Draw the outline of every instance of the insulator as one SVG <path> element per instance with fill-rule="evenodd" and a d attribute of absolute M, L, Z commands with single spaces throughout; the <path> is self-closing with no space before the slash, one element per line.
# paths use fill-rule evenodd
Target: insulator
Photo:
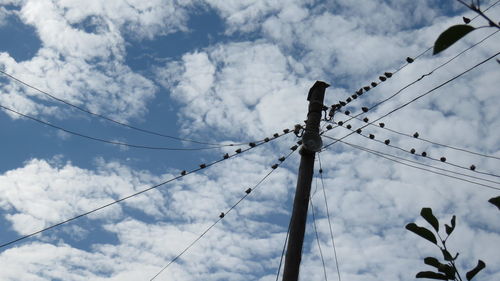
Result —
<path fill-rule="evenodd" d="M 300 131 L 302 128 L 302 126 L 300 124 L 296 124 L 294 127 L 294 133 L 297 137 L 299 135 Z"/>

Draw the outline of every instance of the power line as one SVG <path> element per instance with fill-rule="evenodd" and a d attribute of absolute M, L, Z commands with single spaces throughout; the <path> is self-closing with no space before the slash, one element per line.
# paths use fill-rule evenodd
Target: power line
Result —
<path fill-rule="evenodd" d="M 500 0 L 498 0 L 492 4 L 485 9 L 484 8 L 483 13 L 487 11 L 499 3 L 500 3 Z M 471 21 L 475 20 L 476 18 L 481 16 L 482 15 L 478 14 L 476 16 L 471 19 Z"/>
<path fill-rule="evenodd" d="M 405 107 L 423 97 L 431 93 L 440 88 L 457 79 L 467 73 L 483 64 L 492 59 L 496 57 L 500 52 L 498 52 L 493 55 L 471 67 L 468 69 L 438 85 L 424 93 L 409 101 L 399 106 L 378 118 L 370 122 L 359 128 L 362 129 L 372 124 Z M 323 147 L 324 150 L 338 141 L 335 141 Z M 352 132 L 339 139 L 342 140 L 356 132 Z M 332 127 L 327 127 L 328 131 L 332 129 Z"/>
<path fill-rule="evenodd" d="M 0 108 L 39 123 L 70 134 L 91 140 L 104 143 L 121 146 L 143 149 L 154 150 L 182 151 L 196 151 L 203 150 L 218 149 L 222 147 L 209 147 L 187 148 L 163 147 L 140 145 L 132 144 L 104 139 L 87 135 L 70 130 L 53 124 L 31 116 L 17 111 L 13 109 L 7 107 L 0 104 Z M 291 131 L 285 128 L 286 134 Z M 254 143 L 249 143 L 251 146 L 256 144 Z M 262 143 L 266 141 L 258 141 Z"/>
<path fill-rule="evenodd" d="M 424 168 L 416 166 L 397 160 L 397 158 L 401 159 L 401 158 L 385 153 L 378 151 L 373 150 L 368 148 L 346 142 L 341 139 L 339 139 L 324 135 L 324 137 L 335 140 L 335 143 L 340 142 L 344 144 L 348 145 L 354 148 L 370 153 L 385 159 L 407 166 L 417 169 L 425 171 L 439 175 L 451 178 L 470 183 L 488 188 L 496 190 L 500 190 L 500 188 L 481 183 L 465 179 L 460 177 L 454 176 L 439 172 Z M 418 164 L 426 167 L 437 168 L 432 166 L 420 163 Z M 404 161 L 413 162 L 410 160 L 406 160 L 402 160 Z"/>
<path fill-rule="evenodd" d="M 350 97 L 347 98 L 345 102 L 340 102 L 347 104 L 354 100 L 358 97 L 364 93 L 368 92 L 371 89 L 377 86 L 378 86 L 379 83 L 384 82 L 398 72 L 419 58 L 432 49 L 433 49 L 433 45 L 419 54 L 412 58 L 413 57 L 407 57 L 406 59 L 406 63 L 399 68 L 393 72 L 385 72 L 383 75 L 379 76 L 379 82 L 373 82 L 368 86 L 361 87 L 358 91 Z M 483 11 L 484 12 L 488 11 L 488 10 L 496 5 L 500 2 L 500 0 L 498 0 Z M 480 16 L 481 15 L 477 15 L 471 19 L 470 22 L 474 21 L 476 18 Z"/>
<path fill-rule="evenodd" d="M 394 158 L 420 165 L 421 165 L 435 169 L 459 175 L 474 179 L 476 179 L 487 182 L 495 184 L 500 184 L 500 182 L 483 178 L 481 177 L 470 175 L 446 169 L 422 163 L 422 162 L 411 160 L 401 157 L 389 154 L 386 154 Z M 473 171 L 468 169 L 467 169 L 469 171 Z M 378 152 L 381 153 L 383 152 Z"/>
<path fill-rule="evenodd" d="M 316 239 L 322 263 L 324 276 L 326 281 L 328 280 L 327 275 L 325 263 L 321 247 L 318 232 L 316 222 L 314 207 L 312 199 L 312 196 L 309 201 L 309 202 L 311 206 L 311 212 L 313 220 L 313 225 Z M 316 188 L 317 186 L 317 181 L 316 183 Z"/>
<path fill-rule="evenodd" d="M 250 195 L 250 193 L 258 188 L 279 166 L 281 164 L 292 155 L 297 148 L 296 146 L 293 146 L 290 151 L 286 156 L 279 158 L 280 164 L 274 164 L 269 172 L 256 184 L 252 188 L 248 188 L 243 196 L 225 212 L 221 213 L 218 220 L 217 220 L 211 225 L 201 234 L 194 240 L 182 251 L 176 256 L 166 265 L 154 276 L 149 280 L 152 281 L 157 277 L 172 264 L 177 260 L 185 253 L 204 236 L 231 211 L 246 198 Z"/>
<path fill-rule="evenodd" d="M 347 122 L 371 110 L 392 99 L 398 95 L 403 91 L 413 85 L 421 81 L 426 77 L 432 75 L 436 71 L 448 64 L 466 52 L 477 46 L 496 34 L 500 30 L 497 30 L 482 39 L 474 44 L 468 47 L 443 63 L 433 69 L 429 72 L 423 75 L 419 78 L 408 84 L 396 92 L 392 95 L 385 99 L 380 101 L 374 105 L 369 108 L 365 107 L 362 108 L 363 113 L 358 114 L 343 122 Z M 341 101 L 337 104 L 331 105 L 331 109 L 329 114 L 332 118 L 335 112 L 340 111 L 340 109 L 356 99 L 363 94 L 362 88 L 360 91 L 345 100 L 345 102 Z"/>
<path fill-rule="evenodd" d="M 454 167 L 467 170 L 476 173 L 490 176 L 495 177 L 500 177 L 500 176 L 492 173 L 482 172 L 477 170 L 475 165 L 471 165 L 471 167 L 475 167 L 473 169 L 458 165 L 447 161 L 446 157 L 442 157 L 439 159 L 431 157 L 427 152 L 423 151 L 421 155 L 416 153 L 417 152 L 415 149 L 407 150 L 397 146 L 391 144 L 389 138 L 384 141 L 375 138 L 375 137 L 372 133 L 368 136 L 362 133 L 361 129 L 356 130 L 345 128 L 356 133 L 361 136 L 376 142 L 383 144 L 390 147 L 418 157 L 426 158 L 434 161 L 453 166 Z M 487 181 L 500 184 L 500 182 L 493 181 L 485 179 L 477 178 Z M 476 178 L 478 177 L 470 176 Z"/>
<path fill-rule="evenodd" d="M 216 160 L 210 163 L 206 164 L 202 164 L 197 168 L 190 171 L 182 171 L 180 175 L 163 182 L 144 189 L 132 194 L 106 204 L 94 209 L 78 215 L 71 218 L 39 230 L 23 236 L 5 243 L 0 244 L 0 249 L 7 246 L 18 242 L 51 229 L 65 224 L 77 219 L 88 215 L 103 209 L 131 198 L 159 187 L 179 179 L 190 174 L 195 173 L 203 169 L 207 168 L 216 164 L 232 158 L 238 155 L 263 144 L 261 143 L 243 150 L 239 149 L 235 154 L 229 155 L 230 154 L 225 154 L 222 159 Z M 296 150 L 298 146 L 292 146 L 292 151 Z"/>
<path fill-rule="evenodd" d="M 387 127 L 384 123 L 380 123 L 379 126 L 378 126 L 374 124 L 369 124 L 377 128 L 380 128 L 391 132 L 397 134 L 411 138 L 426 142 L 431 144 L 448 148 L 458 151 L 464 152 L 475 155 L 479 156 L 493 159 L 500 160 L 500 157 L 495 156 L 477 152 L 467 149 L 449 145 L 440 143 L 424 138 L 423 139 L 420 135 L 416 136 L 415 133 L 412 135 L 395 130 Z M 354 118 L 360 121 L 365 121 L 365 119 L 361 119 L 360 117 L 355 116 Z"/>
<path fill-rule="evenodd" d="M 289 220 L 289 224 L 285 239 L 283 246 L 281 255 L 279 264 L 278 269 L 276 276 L 276 281 L 278 281 L 282 264 L 284 255 L 285 253 L 287 244 L 290 231 L 290 228 L 291 224 Z"/>
<path fill-rule="evenodd" d="M 330 235 L 332 243 L 332 248 L 333 246 L 335 260 L 338 277 L 339 281 L 341 281 L 341 277 L 339 265 L 336 248 L 333 232 L 333 229 L 330 217 L 330 213 L 327 199 L 325 186 L 323 176 L 323 172 L 321 159 L 320 154 L 322 153 L 318 153 L 318 160 L 320 169 L 319 170 L 320 177 L 322 186 L 323 194 L 326 210 L 329 227 Z"/>
<path fill-rule="evenodd" d="M 199 141 L 185 138 L 181 138 L 157 132 L 150 130 L 144 129 L 127 124 L 123 122 L 118 121 L 108 117 L 101 114 L 96 113 L 57 97 L 53 95 L 18 78 L 0 69 L 0 73 L 12 80 L 13 80 L 25 86 L 43 94 L 51 98 L 69 106 L 88 114 L 108 121 L 124 127 L 152 135 L 158 136 L 175 140 L 207 145 L 214 145 L 219 147 L 241 145 L 239 144 L 230 144 L 224 145 L 213 143 Z"/>

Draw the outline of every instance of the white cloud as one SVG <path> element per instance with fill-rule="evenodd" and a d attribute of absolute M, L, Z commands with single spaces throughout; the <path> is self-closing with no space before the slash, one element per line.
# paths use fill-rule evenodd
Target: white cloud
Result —
<path fill-rule="evenodd" d="M 157 89 L 151 81 L 139 74 L 133 72 L 125 63 L 125 37 L 130 36 L 139 40 L 182 30 L 186 31 L 187 8 L 193 6 L 190 1 L 175 2 L 167 1 L 83 1 L 27 1 L 15 4 L 22 7 L 17 14 L 25 24 L 34 26 L 42 45 L 33 59 L 17 63 L 8 53 L 0 53 L 0 63 L 5 71 L 25 81 L 58 97 L 95 112 L 108 115 L 121 120 L 142 116 L 147 110 L 146 104 L 154 95 Z M 2 104 L 31 115 L 56 115 L 61 117 L 63 109 L 53 106 L 43 106 L 38 102 L 51 99 L 33 90 L 5 84 L 2 87 L 3 93 L 0 97 Z"/>
<path fill-rule="evenodd" d="M 150 184 L 154 180 L 159 179 L 147 174 L 132 171 L 116 163 L 101 163 L 99 172 L 94 172 L 74 167 L 69 163 L 59 166 L 52 166 L 46 161 L 33 159 L 26 163 L 25 167 L 9 171 L 0 177 L 1 190 L 3 194 L 0 203 L 1 208 L 7 212 L 6 219 L 12 223 L 15 230 L 22 234 L 26 234 L 70 218 L 79 214 L 108 203 L 114 200 L 131 194 Z M 144 198 L 140 195 L 136 200 L 132 200 L 128 206 L 142 211 L 150 215 L 156 216 L 162 214 L 162 195 L 153 191 Z M 121 208 L 117 205 L 90 216 L 94 219 L 113 218 L 119 217 L 121 213 Z M 146 200 L 149 204 L 143 204 Z"/>
<path fill-rule="evenodd" d="M 306 93 L 316 78 L 332 83 L 326 94 L 327 103 L 334 103 L 385 71 L 398 67 L 405 57 L 425 49 L 444 28 L 457 21 L 426 2 L 366 1 L 360 6 L 347 1 L 338 1 L 332 6 L 260 1 L 210 2 L 228 23 L 228 33 L 255 32 L 260 39 L 223 43 L 187 53 L 178 61 L 170 61 L 165 68 L 157 69 L 158 78 L 182 106 L 179 112 L 185 134 L 209 135 L 219 139 L 245 139 L 263 136 L 303 120 L 306 115 Z M 472 267 L 479 258 L 487 262 L 487 271 L 480 273 L 483 280 L 494 281 L 500 276 L 497 251 L 500 229 L 494 222 L 499 212 L 486 201 L 499 192 L 407 167 L 338 144 L 320 154 L 342 277 L 351 280 L 407 280 L 425 268 L 423 257 L 441 255 L 436 247 L 404 229 L 405 224 L 416 221 L 420 226 L 426 223 L 418 216 L 422 207 L 431 207 L 441 223 L 447 223 L 453 214 L 457 215 L 457 229 L 448 242 L 453 251 L 460 251 L 459 264 L 463 272 Z M 94 242 L 83 252 L 62 237 L 43 237 L 37 242 L 12 248 L 0 254 L 0 263 L 10 270 L 0 272 L 2 279 L 49 280 L 58 274 L 66 280 L 135 280 L 153 276 L 235 202 L 266 172 L 277 156 L 276 147 L 288 145 L 289 137 L 274 147 L 254 151 L 187 177 L 124 204 L 149 215 L 152 221 L 139 219 L 122 207 L 93 219 L 105 232 L 117 236 L 114 242 Z M 289 169 L 280 169 L 226 217 L 188 252 L 160 276 L 159 280 L 273 280 L 284 238 L 298 161 L 292 157 Z M 173 170 L 161 177 L 137 171 L 115 162 L 98 161 L 96 171 L 34 159 L 0 177 L 1 206 L 16 232 L 25 233 L 36 226 L 43 226 L 115 198 L 121 197 L 178 173 Z M 411 134 L 417 130 L 421 137 L 481 152 L 499 155 L 497 80 L 499 66 L 493 61 L 383 120 L 388 127 Z M 479 30 L 438 57 L 423 57 L 354 102 L 349 109 L 354 113 L 388 96 L 485 35 Z M 367 115 L 371 120 L 433 87 L 496 51 L 498 39 L 493 38 Z M 497 172 L 498 162 L 399 136 L 371 127 L 364 130 L 407 150 L 412 147 L 436 157 L 447 156 L 448 162 L 466 167 L 473 163 L 482 171 Z M 323 274 L 309 218 L 301 272 L 303 280 L 320 280 Z M 330 280 L 336 276 L 321 188 L 314 197 L 320 238 Z M 410 158 L 408 154 L 354 135 L 345 140 L 370 148 Z M 165 28 L 146 24 L 134 29 L 123 23 L 117 34 L 145 28 Z M 485 176 L 431 161 L 423 162 L 481 177 Z M 81 66 L 77 72 L 87 67 L 84 60 L 74 59 L 71 67 Z M 77 23 L 85 17 L 76 11 L 67 19 Z M 348 132 L 339 128 L 327 134 L 341 138 Z M 77 228 L 78 239 L 93 233 Z M 47 272 L 48 263 L 57 265 L 53 272 Z M 62 52 L 68 52 L 80 46 L 68 46 Z M 110 16 L 109 21 L 115 25 L 118 20 Z M 124 55 L 118 47 L 117 56 Z"/>
<path fill-rule="evenodd" d="M 217 46 L 201 53 L 184 54 L 182 61 L 182 68 L 177 64 L 166 64 L 167 69 L 173 66 L 175 70 L 182 69 L 185 70 L 176 76 L 177 83 L 171 89 L 173 98 L 185 106 L 182 111 L 184 121 L 183 126 L 185 131 L 191 133 L 200 133 L 216 129 L 230 137 L 242 137 L 247 135 L 253 138 L 261 136 L 265 133 L 269 134 L 274 131 L 283 129 L 283 124 L 289 127 L 302 120 L 306 109 L 299 107 L 306 98 L 306 88 L 304 79 L 299 79 L 294 72 L 297 63 L 290 57 L 285 56 L 276 46 L 265 43 L 243 42 Z M 175 71 L 166 70 L 157 73 L 170 73 Z M 172 80 L 172 76 L 167 75 L 165 80 Z M 235 128 L 234 124 L 244 124 Z"/>

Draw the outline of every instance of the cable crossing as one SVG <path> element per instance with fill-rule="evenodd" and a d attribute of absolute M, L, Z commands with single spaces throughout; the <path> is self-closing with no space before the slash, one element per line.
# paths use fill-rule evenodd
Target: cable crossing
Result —
<path fill-rule="evenodd" d="M 493 159 L 500 160 L 500 157 L 495 156 L 477 152 L 467 149 L 449 145 L 440 143 L 424 138 L 423 139 L 417 131 L 412 134 L 414 135 L 401 132 L 387 127 L 385 123 L 380 123 L 377 125 L 369 123 L 369 125 L 379 129 L 383 129 L 396 134 L 410 138 L 429 143 L 438 146 L 444 147 L 458 151 L 467 153 L 487 158 Z M 365 123 L 369 121 L 368 117 L 361 119 L 360 117 L 354 116 L 354 119 L 365 122 Z M 341 126 L 336 121 L 331 120 L 331 122 L 336 124 L 337 126 Z M 345 115 L 349 117 L 349 115 Z"/>
<path fill-rule="evenodd" d="M 455 176 L 439 172 L 429 169 L 420 167 L 403 162 L 404 161 L 416 163 L 413 161 L 405 159 L 385 153 L 350 143 L 343 140 L 325 135 L 324 137 L 335 140 L 336 144 L 338 142 L 345 144 L 349 146 L 372 154 L 385 159 L 404 165 L 410 167 L 446 177 L 455 179 L 487 188 L 496 190 L 500 190 L 500 188 L 486 184 L 481 183 Z M 417 163 L 420 165 L 437 169 L 437 168 L 432 166 L 421 163 Z M 446 172 L 451 172 L 450 170 Z"/>
<path fill-rule="evenodd" d="M 493 55 L 487 58 L 457 75 L 453 77 L 438 85 L 424 93 L 405 103 L 399 106 L 385 114 L 374 120 L 362 126 L 357 129 L 362 129 L 378 121 L 399 110 L 403 108 L 425 96 L 448 84 L 457 79 L 476 68 L 487 62 L 495 57 L 500 54 L 500 52 L 498 52 Z M 323 149 L 326 149 L 337 142 L 337 140 L 327 145 L 323 146 Z M 339 139 L 342 140 L 355 133 L 356 132 L 352 132 Z M 327 130 L 333 129 L 332 125 L 327 126 Z M 365 112 L 372 108 L 366 108 Z"/>
<path fill-rule="evenodd" d="M 405 90 L 413 85 L 418 83 L 427 77 L 432 75 L 436 71 L 448 64 L 463 54 L 479 45 L 496 34 L 500 30 L 497 30 L 482 39 L 474 44 L 468 47 L 443 63 L 433 69 L 412 82 L 406 85 L 392 95 L 378 102 L 370 107 L 362 107 L 362 112 L 349 119 L 343 122 L 348 122 L 353 119 L 385 103 L 400 94 Z M 370 87 L 365 87 L 358 91 L 353 95 L 344 101 L 339 101 L 339 103 L 330 106 L 330 110 L 328 114 L 330 118 L 325 118 L 326 122 L 332 119 L 335 113 L 339 111 L 344 107 L 355 100 L 362 95 L 370 90 Z M 345 113 L 346 115 L 350 115 L 350 111 L 346 110 Z M 392 76 L 387 76 L 386 72 L 386 77 L 390 78 Z"/>
<path fill-rule="evenodd" d="M 217 220 L 212 224 L 186 247 L 186 248 L 173 258 L 155 275 L 150 279 L 150 281 L 154 280 L 172 264 L 177 260 L 184 254 L 201 239 L 216 225 L 229 213 L 234 209 L 255 190 L 260 187 L 261 184 L 283 163 L 299 148 L 295 145 L 290 148 L 291 151 L 285 156 L 279 158 L 279 163 L 273 164 L 270 171 L 260 180 L 251 188 L 246 189 L 244 195 L 229 208 L 226 212 L 222 212 Z"/>
<path fill-rule="evenodd" d="M 212 162 L 207 164 L 204 163 L 199 165 L 199 167 L 189 171 L 183 170 L 179 175 L 172 178 L 166 181 L 160 183 L 141 190 L 132 194 L 110 202 L 106 204 L 75 216 L 58 223 L 52 225 L 41 229 L 7 242 L 0 244 L 0 248 L 2 248 L 11 245 L 39 234 L 49 230 L 63 225 L 108 207 L 129 199 L 157 188 L 191 174 L 195 173 L 219 163 L 235 157 L 239 155 L 265 143 L 261 143 L 244 149 L 238 149 L 235 153 L 230 155 L 226 153 L 221 159 Z M 292 151 L 296 150 L 299 147 L 296 145 L 291 147 Z M 278 167 L 278 163 L 272 166 L 274 167 Z"/>
<path fill-rule="evenodd" d="M 387 139 L 383 141 L 375 138 L 374 134 L 368 134 L 370 135 L 363 134 L 361 129 L 354 130 L 346 127 L 344 128 L 354 132 L 363 137 L 372 141 L 380 143 L 392 148 L 397 149 L 406 153 L 413 155 L 417 157 L 421 157 L 452 166 L 458 168 L 466 170 L 470 170 L 472 172 L 489 176 L 500 178 L 500 176 L 493 173 L 478 171 L 476 165 L 473 164 L 469 167 L 465 167 L 448 161 L 446 157 L 443 156 L 438 159 L 431 156 L 426 151 L 422 151 L 420 155 L 417 151 L 413 148 L 409 150 L 391 144 L 390 139 Z M 500 182 L 492 181 L 484 179 L 485 181 L 489 181 L 495 183 L 500 183 Z"/>

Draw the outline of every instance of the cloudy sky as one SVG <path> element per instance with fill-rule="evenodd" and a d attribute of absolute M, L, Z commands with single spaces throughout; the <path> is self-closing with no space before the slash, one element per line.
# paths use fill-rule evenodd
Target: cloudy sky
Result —
<path fill-rule="evenodd" d="M 282 132 L 307 118 L 307 92 L 317 79 L 332 84 L 326 91 L 325 105 L 344 102 L 361 88 L 375 82 L 379 84 L 338 111 L 331 122 L 346 122 L 324 133 L 323 142 L 329 144 L 365 125 L 361 131 L 325 148 L 317 157 L 312 189 L 318 244 L 311 216 L 308 220 L 300 280 L 339 280 L 361 281 L 376 280 L 412 280 L 417 272 L 433 269 L 423 263 L 423 257 L 442 255 L 435 246 L 403 228 L 412 221 L 427 226 L 419 216 L 422 207 L 431 207 L 443 226 L 456 214 L 457 226 L 447 244 L 452 253 L 460 252 L 457 264 L 463 275 L 481 259 L 488 265 L 476 278 L 487 281 L 500 280 L 500 212 L 487 200 L 500 194 L 500 135 L 499 64 L 493 59 L 474 67 L 499 52 L 500 36 L 491 28 L 478 29 L 436 57 L 426 51 L 444 29 L 476 15 L 453 0 L 370 0 L 354 1 L 280 0 L 85 0 L 0 0 L 0 183 L 0 244 L 4 244 L 155 186 L 148 191 L 46 231 L 0 248 L 0 280 L 152 280 L 241 280 L 275 281 L 290 216 L 300 155 L 293 152 L 275 171 L 271 168 L 300 138 Z M 164 267 L 217 221 L 211 229 L 175 262 Z M 221 220 L 218 215 L 232 207 L 264 178 L 263 182 Z M 485 13 L 498 21 L 500 17 L 500 3 Z M 433 88 L 470 69 L 467 73 L 431 92 Z M 363 114 L 362 107 L 370 108 L 397 93 L 394 97 Z M 478 17 L 470 24 L 477 27 L 488 24 Z M 329 224 L 331 222 L 337 255 L 335 260 Z M 378 78 L 386 72 L 394 74 L 383 83 Z M 483 10 L 498 1 L 481 1 Z M 428 95 L 393 111 L 428 91 Z M 361 120 L 366 117 L 371 122 L 383 116 L 371 126 Z M 345 110 L 361 119 L 349 119 Z M 319 176 L 319 165 L 323 170 L 323 182 Z M 220 162 L 226 152 L 231 158 Z M 416 58 L 407 65 L 406 57 Z M 273 141 L 258 142 L 269 136 Z M 249 142 L 260 144 L 250 149 Z M 245 152 L 235 155 L 239 147 Z"/>

